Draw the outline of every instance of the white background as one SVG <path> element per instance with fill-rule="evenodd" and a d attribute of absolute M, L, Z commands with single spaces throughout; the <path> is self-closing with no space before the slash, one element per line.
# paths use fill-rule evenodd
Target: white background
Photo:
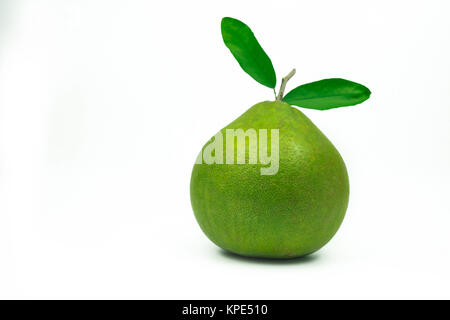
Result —
<path fill-rule="evenodd" d="M 273 299 L 330 298 L 450 298 L 450 44 L 450 5 L 448 1 L 149 1 L 4 1 L 0 1 L 0 298 L 269 298 Z M 203 235 L 194 218 L 189 200 L 189 181 L 193 162 L 202 145 L 215 133 L 258 101 L 272 99 L 273 93 L 242 72 L 220 39 L 220 19 L 224 16 L 236 17 L 250 25 L 273 62 L 279 78 L 296 66 L 298 72 L 287 87 L 328 77 L 341 77 L 366 84 L 374 94 L 362 105 L 323 112 L 311 110 L 304 111 L 339 149 L 348 167 L 351 185 L 350 205 L 343 225 L 332 241 L 316 254 L 304 259 L 278 262 L 250 260 L 227 256 Z"/>

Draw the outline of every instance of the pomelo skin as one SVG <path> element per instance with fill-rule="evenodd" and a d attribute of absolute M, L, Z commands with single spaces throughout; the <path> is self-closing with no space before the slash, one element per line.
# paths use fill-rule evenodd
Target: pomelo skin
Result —
<path fill-rule="evenodd" d="M 342 222 L 347 208 L 349 196 L 349 183 L 346 167 L 338 151 L 321 131 L 299 110 L 282 101 L 266 101 L 255 105 L 221 131 L 225 138 L 225 129 L 279 129 L 279 171 L 273 175 L 261 175 L 260 168 L 269 165 L 255 164 L 195 164 L 192 172 L 190 190 L 192 207 L 196 218 L 205 235 L 219 247 L 239 255 L 266 258 L 292 258 L 307 255 L 321 248 L 334 236 Z"/>

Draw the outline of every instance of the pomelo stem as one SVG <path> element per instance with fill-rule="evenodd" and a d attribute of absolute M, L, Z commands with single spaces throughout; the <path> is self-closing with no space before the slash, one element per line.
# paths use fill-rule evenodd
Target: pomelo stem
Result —
<path fill-rule="evenodd" d="M 295 67 L 291 72 L 284 77 L 283 76 L 279 91 L 278 95 L 275 99 L 281 101 L 283 97 L 285 88 L 287 83 L 291 77 L 292 78 L 295 74 L 296 72 Z"/>

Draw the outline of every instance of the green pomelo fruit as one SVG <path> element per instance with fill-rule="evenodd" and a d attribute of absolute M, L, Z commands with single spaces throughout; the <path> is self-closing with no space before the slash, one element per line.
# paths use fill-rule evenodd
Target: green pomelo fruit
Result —
<path fill-rule="evenodd" d="M 243 145 L 234 144 L 234 156 L 245 147 L 246 164 L 195 164 L 192 172 L 190 190 L 192 207 L 196 218 L 201 228 L 210 240 L 223 249 L 245 256 L 271 258 L 291 258 L 309 254 L 321 248 L 334 236 L 342 222 L 347 208 L 349 195 L 349 182 L 345 165 L 338 151 L 320 130 L 300 111 L 281 101 L 266 101 L 255 105 L 221 131 L 223 135 L 223 145 L 224 163 L 226 156 L 226 129 L 269 129 L 279 129 L 279 169 L 274 175 L 262 175 L 260 169 L 269 167 L 269 164 L 249 164 L 249 140 Z M 203 151 L 207 150 L 214 138 L 203 147 Z M 269 156 L 271 151 L 270 133 L 268 136 Z M 220 155 L 220 150 L 216 150 L 213 154 Z"/>

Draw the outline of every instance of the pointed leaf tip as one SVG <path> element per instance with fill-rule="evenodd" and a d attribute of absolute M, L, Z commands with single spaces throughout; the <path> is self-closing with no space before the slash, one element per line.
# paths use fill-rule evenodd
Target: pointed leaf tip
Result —
<path fill-rule="evenodd" d="M 229 17 L 224 17 L 221 22 L 221 30 L 223 41 L 238 62 L 242 69 L 254 79 L 261 84 L 270 88 L 275 88 L 276 82 L 276 75 L 271 60 L 262 48 L 249 27 L 244 23 L 236 19 Z"/>

